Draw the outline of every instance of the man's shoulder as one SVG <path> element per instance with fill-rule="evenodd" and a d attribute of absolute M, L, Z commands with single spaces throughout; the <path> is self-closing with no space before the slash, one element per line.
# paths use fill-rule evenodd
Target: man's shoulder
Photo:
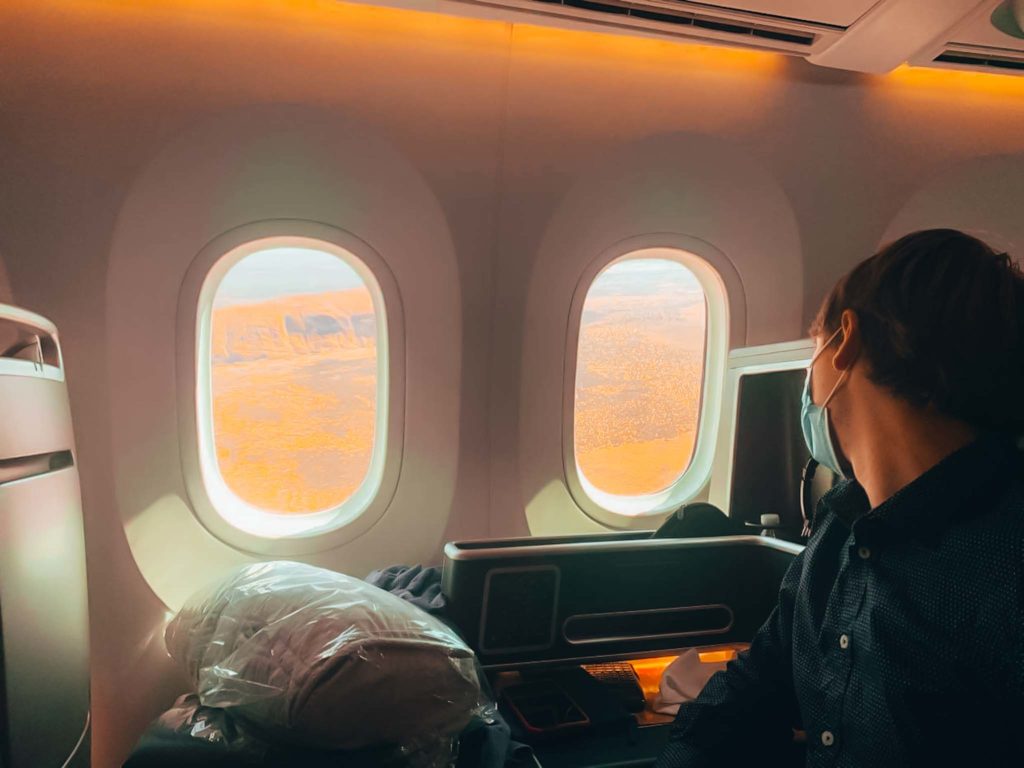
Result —
<path fill-rule="evenodd" d="M 993 490 L 989 509 L 980 516 L 979 522 L 988 527 L 999 530 L 1008 534 L 1014 531 L 1024 534 L 1024 456 L 1020 461 L 1014 465 L 1010 474 L 1002 479 Z"/>
<path fill-rule="evenodd" d="M 1024 547 L 1024 471 L 1021 471 L 1007 483 L 1006 487 L 998 496 L 991 513 L 985 516 L 988 525 L 998 537 L 1002 538 L 1009 546 Z M 1024 566 L 1024 562 L 1017 565 Z"/>
<path fill-rule="evenodd" d="M 979 498 L 977 502 L 978 508 L 948 527 L 944 532 L 943 544 L 947 551 L 959 553 L 961 558 L 972 562 L 983 571 L 989 571 L 996 566 L 1006 582 L 1017 582 L 1013 575 L 1024 575 L 1024 478 L 1017 476 L 999 485 L 988 499 Z"/>

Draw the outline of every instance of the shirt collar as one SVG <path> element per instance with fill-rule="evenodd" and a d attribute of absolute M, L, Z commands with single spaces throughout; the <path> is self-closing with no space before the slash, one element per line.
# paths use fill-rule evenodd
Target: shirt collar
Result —
<path fill-rule="evenodd" d="M 1002 435 L 985 435 L 944 459 L 872 510 L 865 492 L 855 480 L 839 484 L 823 497 L 822 503 L 849 526 L 879 526 L 914 538 L 927 539 L 936 537 L 952 523 L 992 509 L 993 497 L 1019 471 L 1021 456 L 1014 441 Z"/>

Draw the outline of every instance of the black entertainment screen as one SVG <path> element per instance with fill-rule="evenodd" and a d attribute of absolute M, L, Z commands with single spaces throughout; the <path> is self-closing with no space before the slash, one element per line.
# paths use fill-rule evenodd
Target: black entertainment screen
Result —
<path fill-rule="evenodd" d="M 801 398 L 806 375 L 805 368 L 790 370 L 745 374 L 740 378 L 737 404 L 730 511 L 731 516 L 746 522 L 759 522 L 762 514 L 778 514 L 782 523 L 794 526 L 797 536 L 802 526 L 800 507 L 800 476 L 809 456 L 802 434 L 800 422 Z"/>

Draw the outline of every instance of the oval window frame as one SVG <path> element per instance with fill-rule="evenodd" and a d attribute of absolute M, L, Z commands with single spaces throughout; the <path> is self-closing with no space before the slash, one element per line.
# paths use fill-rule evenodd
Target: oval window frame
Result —
<path fill-rule="evenodd" d="M 729 307 L 727 291 L 722 277 L 710 262 L 691 250 L 674 245 L 641 245 L 635 242 L 632 247 L 612 249 L 591 262 L 580 277 L 573 295 L 567 330 L 563 395 L 562 462 L 566 485 L 576 505 L 595 522 L 612 529 L 648 529 L 653 521 L 696 497 L 709 481 L 713 463 L 729 344 Z M 696 438 L 689 464 L 673 484 L 661 492 L 639 496 L 621 496 L 598 490 L 580 471 L 575 458 L 575 388 L 582 311 L 589 291 L 597 277 L 614 264 L 629 260 L 654 258 L 676 261 L 692 273 L 704 291 L 707 315 L 705 335 L 704 368 Z"/>
<path fill-rule="evenodd" d="M 180 292 L 178 311 L 178 365 L 179 427 L 183 472 L 194 515 L 210 533 L 233 548 L 260 555 L 300 555 L 328 550 L 349 542 L 369 530 L 384 515 L 394 495 L 400 474 L 404 432 L 405 377 L 402 303 L 395 279 L 382 258 L 369 244 L 349 232 L 321 223 L 297 220 L 270 220 L 244 225 L 219 236 L 205 246 L 190 265 Z M 209 353 L 212 302 L 223 276 L 246 255 L 276 247 L 307 247 L 333 254 L 354 269 L 368 284 L 376 312 L 383 312 L 384 323 L 378 322 L 378 371 L 384 359 L 386 376 L 378 376 L 377 429 L 372 463 L 359 488 L 348 500 L 327 511 L 298 515 L 282 515 L 257 509 L 238 498 L 223 481 L 216 458 L 209 401 L 210 368 Z M 246 517 L 260 521 L 257 525 L 238 525 Z"/>

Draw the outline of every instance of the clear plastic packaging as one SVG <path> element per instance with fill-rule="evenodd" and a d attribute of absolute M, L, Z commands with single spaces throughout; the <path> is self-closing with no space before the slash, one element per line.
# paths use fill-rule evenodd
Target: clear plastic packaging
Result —
<path fill-rule="evenodd" d="M 442 738 L 420 745 L 419 749 L 388 747 L 369 748 L 355 752 L 324 751 L 297 746 L 272 743 L 246 726 L 244 722 L 236 721 L 226 710 L 202 706 L 196 694 L 186 694 L 178 698 L 172 707 L 149 726 L 123 768 L 143 768 L 175 764 L 230 765 L 239 767 L 282 768 L 300 765 L 309 768 L 444 768 L 456 761 L 456 739 Z"/>
<path fill-rule="evenodd" d="M 407 602 L 356 578 L 299 563 L 279 561 L 255 564 L 237 570 L 216 587 L 193 596 L 166 628 L 165 641 L 171 656 L 184 667 L 204 706 L 223 708 L 253 724 L 276 741 L 326 749 L 352 750 L 391 745 L 410 755 L 427 751 L 452 759 L 451 741 L 484 706 L 472 652 L 451 628 Z"/>

